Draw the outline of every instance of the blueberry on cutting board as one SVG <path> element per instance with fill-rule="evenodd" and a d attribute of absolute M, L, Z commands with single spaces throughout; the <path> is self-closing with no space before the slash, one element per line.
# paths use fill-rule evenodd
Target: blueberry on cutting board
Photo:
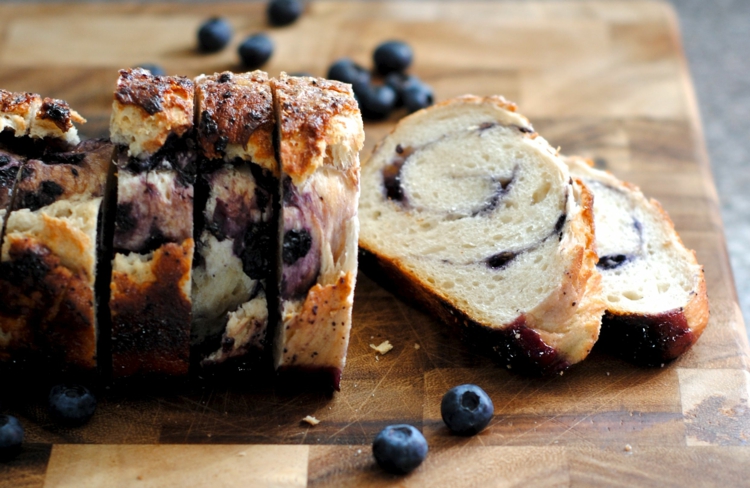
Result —
<path fill-rule="evenodd" d="M 243 66 L 249 70 L 258 69 L 269 60 L 273 52 L 273 42 L 266 34 L 260 33 L 248 37 L 241 43 L 238 49 L 239 55 Z"/>
<path fill-rule="evenodd" d="M 85 387 L 80 385 L 57 385 L 51 389 L 49 397 L 49 408 L 52 418 L 59 423 L 72 426 L 79 426 L 88 422 L 93 415 L 96 408 L 96 400 L 92 393 Z"/>
<path fill-rule="evenodd" d="M 471 436 L 480 432 L 488 425 L 494 413 L 494 406 L 492 401 L 485 391 L 476 385 L 465 384 L 454 387 L 445 394 L 441 402 L 441 414 L 445 423 L 452 432 L 459 435 Z"/>
<path fill-rule="evenodd" d="M 387 118 L 392 112 L 396 106 L 397 97 L 395 92 L 389 85 L 354 85 L 354 91 L 359 103 L 361 112 L 363 117 L 368 120 L 382 120 Z"/>
<path fill-rule="evenodd" d="M 16 456 L 20 453 L 24 437 L 24 430 L 21 424 L 15 417 L 7 415 L 0 415 L 0 461 L 8 460 Z"/>
<path fill-rule="evenodd" d="M 428 445 L 422 433 L 413 426 L 406 424 L 399 424 L 386 427 L 376 437 L 373 444 L 373 454 L 379 466 L 386 471 L 395 474 L 406 474 L 417 468 L 426 458 L 428 451 Z"/>
<path fill-rule="evenodd" d="M 401 101 L 409 113 L 412 113 L 418 110 L 426 108 L 434 103 L 434 98 L 432 89 L 427 85 L 419 81 L 407 86 L 403 91 L 401 95 Z"/>
<path fill-rule="evenodd" d="M 386 75 L 392 72 L 403 72 L 412 64 L 413 54 L 411 47 L 407 44 L 401 41 L 394 41 L 382 42 L 375 50 L 373 54 L 373 58 L 376 70 L 381 74 Z"/>
<path fill-rule="evenodd" d="M 302 13 L 303 9 L 303 4 L 301 0 L 271 0 L 268 4 L 267 12 L 269 23 L 275 26 L 283 26 L 288 25 L 296 21 Z"/>
<path fill-rule="evenodd" d="M 221 18 L 212 18 L 203 23 L 199 29 L 198 34 L 198 45 L 200 50 L 204 52 L 210 53 L 219 51 L 227 46 L 232 36 L 232 28 L 226 20 Z"/>
<path fill-rule="evenodd" d="M 370 73 L 363 67 L 357 64 L 352 60 L 348 58 L 341 58 L 333 63 L 329 68 L 327 74 L 328 79 L 334 80 L 354 85 L 361 84 L 369 84 L 370 80 Z"/>

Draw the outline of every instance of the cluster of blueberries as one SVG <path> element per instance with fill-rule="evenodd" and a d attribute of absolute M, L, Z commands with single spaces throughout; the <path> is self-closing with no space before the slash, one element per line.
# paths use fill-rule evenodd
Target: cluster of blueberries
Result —
<path fill-rule="evenodd" d="M 432 89 L 417 77 L 406 72 L 413 60 L 413 51 L 409 45 L 400 41 L 388 41 L 380 44 L 373 53 L 374 73 L 380 76 L 381 83 L 373 83 L 372 73 L 348 58 L 339 59 L 329 67 L 327 78 L 351 84 L 359 104 L 363 117 L 368 120 L 382 120 L 388 118 L 394 110 L 403 107 L 410 113 L 432 105 L 434 97 Z M 238 53 L 243 67 L 249 71 L 262 67 L 271 57 L 275 48 L 271 39 L 266 33 L 256 33 L 245 38 L 238 47 Z M 213 53 L 223 50 L 229 43 L 233 35 L 232 27 L 226 19 L 216 17 L 207 20 L 200 26 L 197 36 L 199 51 L 206 53 Z M 305 8 L 302 0 L 270 0 L 267 7 L 268 22 L 273 26 L 284 26 L 294 23 L 300 16 Z M 154 75 L 165 75 L 163 68 L 154 64 L 146 63 L 139 66 L 150 71 Z M 309 75 L 306 73 L 292 73 L 296 76 Z"/>
<path fill-rule="evenodd" d="M 370 71 L 359 65 L 349 58 L 341 58 L 331 65 L 327 74 L 327 78 L 351 84 L 364 118 L 368 120 L 381 120 L 387 118 L 397 108 L 403 106 L 410 113 L 433 104 L 433 90 L 417 77 L 406 73 L 413 60 L 413 52 L 410 46 L 402 41 L 393 40 L 380 43 L 373 53 L 374 71 L 383 77 L 381 84 L 374 84 Z"/>
<path fill-rule="evenodd" d="M 80 426 L 88 422 L 93 415 L 96 408 L 96 398 L 86 387 L 78 385 L 63 385 L 54 386 L 51 390 L 49 396 L 49 414 L 54 421 L 62 425 L 71 426 Z M 0 414 L 0 461 L 11 459 L 20 453 L 24 437 L 24 430 L 17 418 L 13 416 Z"/>
<path fill-rule="evenodd" d="M 406 424 L 399 424 L 386 427 L 376 437 L 373 444 L 373 454 L 380 467 L 386 471 L 396 474 L 406 474 L 417 468 L 425 460 L 428 450 L 428 445 L 423 435 L 413 426 Z M 476 385 L 465 384 L 454 387 L 445 394 L 441 402 L 441 415 L 447 427 L 455 434 L 465 436 L 475 435 L 483 430 L 489 423 L 494 413 L 494 406 L 491 399 L 483 389 Z"/>

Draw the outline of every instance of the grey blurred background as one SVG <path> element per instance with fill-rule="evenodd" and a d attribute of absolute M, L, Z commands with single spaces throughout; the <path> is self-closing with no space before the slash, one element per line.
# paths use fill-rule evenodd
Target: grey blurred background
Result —
<path fill-rule="evenodd" d="M 707 145 L 719 196 L 729 252 L 741 308 L 750 336 L 750 254 L 745 248 L 750 239 L 750 168 L 746 168 L 750 163 L 750 62 L 750 0 L 661 0 L 670 2 L 677 11 L 680 21 L 684 45 L 695 86 L 704 127 Z M 23 0 L 40 2 L 57 3 L 66 0 Z M 103 0 L 77 0 L 87 2 L 94 2 Z M 151 4 L 160 0 L 144 0 Z M 198 0 L 171 0 L 193 2 Z"/>

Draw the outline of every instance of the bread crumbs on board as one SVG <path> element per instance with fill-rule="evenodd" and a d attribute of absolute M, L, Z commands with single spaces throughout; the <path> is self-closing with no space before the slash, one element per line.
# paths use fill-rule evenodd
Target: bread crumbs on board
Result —
<path fill-rule="evenodd" d="M 302 422 L 305 422 L 312 426 L 314 426 L 318 425 L 321 421 L 316 418 L 312 416 L 309 415 L 302 419 Z"/>
<path fill-rule="evenodd" d="M 393 346 L 388 340 L 384 340 L 380 345 L 376 346 L 372 344 L 370 344 L 370 348 L 371 348 L 378 352 L 380 355 L 384 355 L 394 348 L 393 347 Z"/>

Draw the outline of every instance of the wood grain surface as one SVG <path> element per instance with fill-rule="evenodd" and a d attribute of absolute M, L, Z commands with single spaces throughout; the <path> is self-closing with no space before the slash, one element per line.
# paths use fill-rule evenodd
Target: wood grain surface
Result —
<path fill-rule="evenodd" d="M 288 393 L 251 374 L 226 387 L 203 381 L 172 392 L 102 392 L 97 413 L 88 425 L 75 429 L 54 425 L 45 411 L 44 400 L 2 391 L 3 412 L 18 416 L 26 428 L 27 445 L 18 459 L 0 465 L 0 486 L 347 486 L 738 486 L 747 483 L 750 467 L 749 350 L 728 261 L 716 195 L 674 12 L 663 2 L 554 2 L 552 3 L 458 2 L 311 2 L 301 21 L 287 28 L 270 29 L 265 25 L 264 4 L 38 5 L 0 5 L 0 87 L 63 98 L 90 120 L 82 132 L 88 136 L 106 135 L 116 70 L 144 62 L 162 63 L 170 74 L 194 75 L 239 68 L 235 48 L 244 35 L 268 29 L 277 49 L 266 68 L 270 73 L 307 71 L 322 76 L 333 59 L 347 55 L 368 66 L 376 43 L 389 38 L 407 39 L 417 53 L 413 72 L 431 83 L 439 100 L 464 93 L 501 94 L 516 102 L 543 136 L 566 153 L 589 156 L 621 178 L 631 181 L 663 203 L 685 242 L 705 267 L 712 318 L 698 345 L 677 361 L 656 369 L 641 369 L 598 352 L 560 377 L 532 379 L 517 376 L 474 354 L 450 330 L 360 274 L 356 293 L 352 339 L 340 394 Z M 378 470 L 371 455 L 371 440 L 384 425 L 406 422 L 423 430 L 431 448 L 426 462 L 408 477 L 393 477 Z M 461 383 L 477 383 L 491 395 L 497 410 L 489 428 L 474 438 L 451 436 L 440 419 L 439 402 L 446 389 Z M 202 20 L 211 15 L 226 15 L 237 31 L 229 49 L 213 56 L 195 53 L 195 31 Z M 366 125 L 367 143 L 363 159 L 396 120 Z M 395 348 L 382 357 L 369 347 L 388 339 Z M 314 428 L 300 421 L 309 414 L 322 421 Z"/>

